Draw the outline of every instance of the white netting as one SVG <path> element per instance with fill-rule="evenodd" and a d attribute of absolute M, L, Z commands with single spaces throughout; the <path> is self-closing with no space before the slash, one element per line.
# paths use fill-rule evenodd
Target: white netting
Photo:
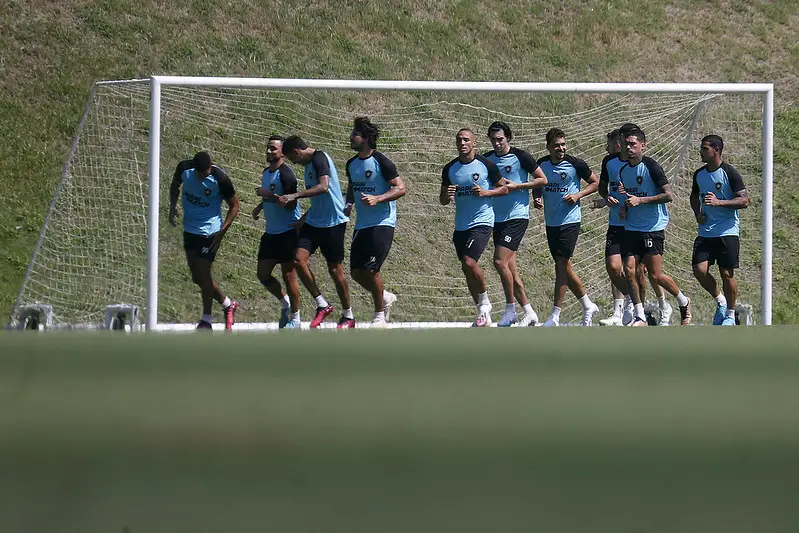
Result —
<path fill-rule="evenodd" d="M 760 304 L 761 159 L 762 97 L 758 95 L 667 94 L 568 94 L 381 92 L 195 88 L 167 86 L 162 91 L 161 204 L 159 323 L 195 322 L 199 315 L 199 296 L 185 266 L 180 229 L 167 225 L 168 186 L 176 163 L 205 148 L 230 175 L 240 195 L 243 210 L 223 244 L 213 269 L 223 290 L 242 304 L 238 319 L 249 323 L 277 320 L 277 304 L 255 278 L 256 256 L 263 223 L 249 217 L 265 161 L 266 139 L 273 134 L 302 136 L 311 146 L 328 152 L 336 163 L 345 188 L 344 163 L 352 155 L 348 140 L 353 117 L 366 114 L 383 129 L 378 148 L 393 160 L 407 183 L 408 194 L 398 202 L 398 222 L 394 245 L 382 272 L 387 287 L 400 297 L 392 312 L 395 321 L 470 321 L 475 311 L 451 243 L 454 207 L 438 205 L 441 167 L 455 156 L 454 135 L 460 127 L 471 127 L 478 135 L 481 152 L 491 149 L 484 132 L 493 120 L 506 120 L 514 130 L 513 144 L 539 157 L 544 155 L 544 133 L 554 125 L 567 132 L 570 154 L 585 159 L 598 174 L 607 132 L 628 121 L 643 127 L 650 142 L 649 155 L 661 163 L 672 182 L 678 200 L 669 206 L 672 221 L 667 231 L 665 267 L 686 294 L 693 296 L 699 321 L 709 321 L 713 306 L 691 275 L 690 256 L 696 229 L 688 200 L 693 170 L 701 166 L 698 156 L 699 138 L 712 132 L 725 138 L 725 159 L 741 171 L 753 203 L 742 215 L 740 301 L 753 304 L 758 317 Z M 99 323 L 108 303 L 124 302 L 146 307 L 146 223 L 149 83 L 99 86 L 54 206 L 19 303 L 51 303 L 58 323 Z M 584 200 L 582 231 L 573 262 L 591 297 L 608 313 L 610 309 L 610 289 L 603 263 L 607 211 L 590 209 Z M 545 238 L 541 212 L 533 210 L 530 226 L 517 258 L 530 300 L 540 315 L 550 311 L 554 273 Z M 492 264 L 492 244 L 481 259 L 495 311 L 505 308 L 501 285 Z M 359 319 L 371 319 L 372 305 L 364 291 L 351 281 L 354 311 Z M 337 298 L 320 257 L 311 264 L 323 291 L 338 308 Z M 569 322 L 578 318 L 581 307 L 569 293 L 562 313 Z M 303 291 L 303 315 L 307 320 L 313 309 L 312 299 Z"/>

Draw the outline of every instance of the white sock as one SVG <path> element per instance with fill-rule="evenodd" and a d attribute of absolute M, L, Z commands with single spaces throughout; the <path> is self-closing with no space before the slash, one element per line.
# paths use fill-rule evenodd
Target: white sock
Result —
<path fill-rule="evenodd" d="M 717 302 L 719 306 L 723 307 L 727 307 L 727 301 L 725 296 L 721 291 L 716 297 Z"/>
<path fill-rule="evenodd" d="M 222 307 L 225 308 L 229 307 L 231 304 L 232 303 L 229 297 L 225 297 L 225 298 L 222 304 Z"/>
<path fill-rule="evenodd" d="M 320 293 L 315 299 L 318 307 L 326 308 L 329 304 L 322 294 Z"/>
<path fill-rule="evenodd" d="M 523 308 L 526 315 L 532 315 L 534 312 L 532 305 L 528 303 L 529 304 L 524 305 Z"/>
<path fill-rule="evenodd" d="M 731 318 L 735 318 L 735 308 L 728 308 L 725 313 L 725 317 Z"/>
<path fill-rule="evenodd" d="M 555 320 L 559 320 L 561 311 L 561 307 L 553 306 L 553 311 L 552 309 L 551 317 Z"/>
<path fill-rule="evenodd" d="M 385 313 L 382 311 L 378 312 L 375 312 L 374 315 L 374 320 L 377 321 L 385 321 Z"/>
<path fill-rule="evenodd" d="M 516 313 L 515 312 L 515 304 L 511 303 L 510 304 L 506 304 L 506 306 L 505 313 L 510 314 Z"/>
<path fill-rule="evenodd" d="M 353 319 L 354 317 L 351 307 L 343 311 L 342 316 L 349 319 Z"/>
<path fill-rule="evenodd" d="M 589 308 L 593 305 L 590 299 L 587 294 L 583 294 L 585 295 L 579 299 L 580 302 L 584 310 Z"/>
<path fill-rule="evenodd" d="M 614 302 L 614 308 L 613 315 L 616 316 L 621 317 L 623 313 L 624 301 L 625 303 L 624 299 L 615 299 Z"/>
<path fill-rule="evenodd" d="M 487 295 L 487 292 L 483 292 L 478 294 L 478 302 L 477 306 L 478 310 L 478 313 L 486 313 L 491 311 L 492 305 Z"/>
<path fill-rule="evenodd" d="M 666 309 L 666 308 L 668 304 L 667 303 L 665 294 L 659 297 L 659 309 L 661 310 Z"/>
<path fill-rule="evenodd" d="M 644 308 L 642 303 L 638 303 L 640 304 L 635 304 L 635 316 L 643 320 L 647 320 L 646 319 Z"/>
<path fill-rule="evenodd" d="M 201 318 L 202 321 L 209 323 L 213 323 L 213 316 L 209 314 L 203 314 Z"/>
<path fill-rule="evenodd" d="M 389 295 L 393 295 L 394 294 L 384 289 L 383 294 L 384 301 L 385 299 L 386 301 L 389 297 Z"/>
<path fill-rule="evenodd" d="M 282 310 L 287 309 L 290 307 L 290 301 L 288 295 L 284 295 L 280 300 L 280 305 Z"/>
<path fill-rule="evenodd" d="M 291 313 L 291 320 L 293 321 L 295 320 L 299 322 L 300 321 L 301 321 L 300 315 L 300 311 L 295 312 L 297 313 Z"/>
<path fill-rule="evenodd" d="M 689 302 L 689 300 L 680 290 L 677 295 L 676 298 L 680 307 L 685 307 Z"/>

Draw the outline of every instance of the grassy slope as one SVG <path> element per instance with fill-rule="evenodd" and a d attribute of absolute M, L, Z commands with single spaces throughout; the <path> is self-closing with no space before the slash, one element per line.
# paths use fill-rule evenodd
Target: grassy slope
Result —
<path fill-rule="evenodd" d="M 7 208 L 0 211 L 0 309 L 9 309 L 19 287 L 90 86 L 93 80 L 149 76 L 154 73 L 349 78 L 574 81 L 774 81 L 777 85 L 777 146 L 775 230 L 775 322 L 799 322 L 799 263 L 796 256 L 799 240 L 792 229 L 799 224 L 799 197 L 786 186 L 799 167 L 799 109 L 796 105 L 799 50 L 793 29 L 799 24 L 799 7 L 791 0 L 770 2 L 736 0 L 663 2 L 644 0 L 632 5 L 620 2 L 512 2 L 489 6 L 473 1 L 398 1 L 387 4 L 373 0 L 359 2 L 321 1 L 309 4 L 294 1 L 248 2 L 177 1 L 172 3 L 70 0 L 59 2 L 3 0 L 0 4 L 12 18 L 0 46 L 0 112 L 4 118 L 0 141 L 8 155 L 0 159 Z M 622 19 L 637 31 L 619 29 Z"/>

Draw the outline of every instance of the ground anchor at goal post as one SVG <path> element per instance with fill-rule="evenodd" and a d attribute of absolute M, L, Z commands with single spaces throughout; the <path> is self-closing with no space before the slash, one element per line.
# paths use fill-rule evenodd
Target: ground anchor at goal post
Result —
<path fill-rule="evenodd" d="M 106 306 L 105 316 L 104 329 L 124 331 L 128 330 L 132 332 L 139 330 L 139 319 L 138 306 L 131 304 L 114 304 Z"/>
<path fill-rule="evenodd" d="M 16 329 L 21 330 L 32 330 L 41 331 L 53 329 L 53 311 L 52 306 L 44 304 L 30 304 L 19 307 L 17 317 Z"/>

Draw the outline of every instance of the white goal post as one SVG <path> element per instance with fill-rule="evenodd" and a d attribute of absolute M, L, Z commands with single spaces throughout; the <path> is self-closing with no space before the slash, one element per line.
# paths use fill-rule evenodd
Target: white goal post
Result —
<path fill-rule="evenodd" d="M 174 149 L 164 154 L 165 130 L 164 121 L 172 120 L 173 115 L 181 114 L 189 124 L 192 112 L 198 112 L 192 106 L 191 99 L 202 100 L 204 106 L 222 109 L 225 104 L 222 100 L 227 97 L 244 99 L 251 92 L 262 91 L 279 92 L 285 106 L 283 110 L 275 111 L 254 100 L 248 100 L 238 106 L 224 107 L 224 112 L 232 116 L 228 129 L 216 131 L 211 127 L 204 135 L 215 135 L 220 138 L 210 150 L 216 160 L 222 159 L 221 167 L 226 168 L 227 162 L 224 147 L 238 143 L 264 146 L 269 134 L 299 134 L 316 148 L 327 151 L 330 146 L 323 141 L 325 132 L 335 130 L 336 136 L 340 138 L 340 131 L 347 131 L 353 117 L 368 113 L 378 105 L 366 95 L 373 93 L 381 95 L 412 94 L 436 94 L 435 104 L 444 106 L 444 111 L 467 109 L 471 115 L 466 115 L 462 126 L 474 126 L 482 128 L 478 133 L 478 138 L 484 134 L 484 121 L 491 117 L 501 120 L 507 120 L 513 127 L 520 147 L 529 151 L 537 157 L 543 155 L 539 147 L 543 125 L 560 126 L 560 121 L 568 119 L 568 123 L 587 124 L 606 114 L 608 120 L 607 124 L 618 126 L 623 122 L 640 122 L 649 135 L 645 113 L 670 113 L 667 102 L 654 102 L 637 116 L 619 114 L 617 119 L 613 112 L 626 95 L 644 96 L 653 95 L 706 95 L 685 106 L 684 117 L 667 127 L 654 124 L 650 126 L 665 136 L 667 132 L 674 140 L 668 152 L 664 149 L 662 157 L 673 159 L 671 166 L 684 176 L 693 162 L 688 159 L 697 152 L 696 135 L 699 131 L 700 115 L 706 103 L 711 103 L 715 97 L 725 95 L 741 95 L 757 97 L 761 99 L 748 107 L 754 119 L 748 123 L 749 130 L 741 132 L 742 138 L 751 137 L 751 130 L 757 129 L 758 143 L 748 146 L 754 150 L 740 157 L 746 158 L 759 151 L 760 157 L 752 169 L 759 174 L 756 181 L 760 181 L 758 216 L 760 236 L 751 236 L 755 243 L 759 242 L 759 256 L 755 262 L 759 263 L 759 287 L 750 294 L 758 300 L 748 302 L 759 307 L 760 324 L 770 325 L 772 318 L 772 211 L 773 185 L 773 118 L 774 86 L 769 83 L 559 83 L 503 82 L 417 81 L 373 80 L 333 80 L 162 76 L 154 76 L 146 80 L 134 80 L 118 82 L 98 82 L 95 86 L 89 106 L 95 105 L 95 90 L 114 85 L 137 84 L 147 89 L 149 117 L 144 117 L 147 125 L 131 127 L 109 124 L 102 126 L 109 130 L 128 128 L 127 135 L 136 137 L 138 131 L 146 131 L 148 136 L 147 142 L 146 183 L 142 183 L 137 191 L 146 192 L 146 220 L 141 220 L 146 229 L 146 268 L 142 268 L 146 289 L 146 298 L 141 302 L 124 302 L 140 305 L 145 316 L 145 325 L 148 330 L 163 329 L 159 319 L 159 312 L 162 308 L 159 297 L 162 293 L 163 272 L 162 267 L 163 250 L 158 247 L 163 236 L 161 225 L 165 207 L 161 197 L 169 180 L 164 178 L 167 171 L 171 180 L 171 170 L 177 162 Z M 476 103 L 450 102 L 439 101 L 444 95 L 453 93 L 460 95 L 497 94 L 508 100 L 534 95 L 548 98 L 559 112 L 543 111 L 541 117 L 531 117 L 528 111 L 518 111 L 512 104 L 493 111 L 480 100 Z M 41 257 L 45 233 L 48 229 L 47 221 L 15 306 L 15 310 L 21 306 L 36 303 L 49 304 L 45 289 L 33 290 L 29 282 L 37 276 L 46 276 L 45 269 L 38 267 L 37 258 Z M 317 92 L 355 94 L 346 110 L 329 103 L 325 100 L 308 103 L 314 105 L 314 110 L 306 110 L 304 101 L 297 105 L 290 102 L 292 95 L 314 94 Z M 589 269 L 595 273 L 597 290 L 607 292 L 607 277 L 603 269 L 595 266 L 603 264 L 602 248 L 597 245 L 587 246 L 586 254 L 590 254 L 590 263 L 587 255 L 584 263 L 575 268 Z M 173 130 L 168 135 L 172 138 L 178 138 L 182 145 L 182 156 L 191 156 L 195 150 L 209 148 L 206 137 L 193 135 L 190 126 Z M 408 108 L 403 107 L 393 115 L 389 114 L 378 118 L 376 122 L 403 124 L 407 127 L 431 117 L 429 104 L 415 104 L 413 117 L 407 123 L 400 120 Z M 250 123 L 242 118 L 242 126 L 237 130 L 236 117 L 251 117 L 260 112 L 271 113 L 280 118 L 269 124 L 273 131 L 250 131 Z M 597 147 L 604 145 L 603 134 L 614 128 L 598 122 L 596 128 L 586 127 L 585 137 L 591 136 L 597 141 L 591 145 L 591 156 L 595 162 L 602 154 Z M 461 274 L 457 270 L 452 277 L 459 277 L 454 283 L 464 289 L 456 294 L 453 289 L 447 288 L 448 294 L 442 306 L 457 301 L 470 308 Z M 429 118 L 435 124 L 440 125 L 441 144 L 451 152 L 450 158 L 455 156 L 452 139 L 456 130 L 437 118 Z M 230 174 L 238 191 L 251 190 L 250 184 L 254 175 L 261 171 L 265 162 L 260 169 L 252 165 L 247 166 L 247 181 L 243 183 L 241 172 Z M 586 100 L 585 107 L 592 112 L 563 110 L 558 99 L 562 95 L 570 95 L 574 98 Z M 417 152 L 411 150 L 407 160 L 409 164 L 422 165 L 430 169 L 430 175 L 440 172 L 439 157 L 433 162 L 426 160 Z M 177 110 L 177 104 L 164 105 L 165 91 L 183 89 L 190 92 L 183 99 L 186 108 Z M 423 205 L 411 203 L 420 216 L 435 217 L 437 224 L 440 220 L 446 232 L 451 232 L 452 212 L 446 220 L 440 213 L 433 214 L 423 213 Z M 538 274 L 546 281 L 541 289 L 541 294 L 551 294 L 553 273 L 549 264 L 549 271 Z M 495 280 L 496 275 L 491 264 L 490 250 L 486 250 L 482 262 L 487 277 Z M 597 229 L 587 237 L 604 243 L 604 230 L 600 228 L 603 215 L 596 214 Z M 80 127 L 62 181 L 67 177 L 74 153 L 82 150 Z M 593 103 L 593 95 L 619 95 L 619 99 L 603 103 Z M 723 119 L 726 128 L 737 131 L 736 118 L 733 113 Z M 684 248 L 694 235 L 686 235 L 690 230 L 681 228 L 680 245 Z M 589 149 L 584 140 L 572 154 L 589 160 L 583 153 Z M 529 234 L 522 246 L 539 246 L 538 236 L 533 237 Z M 127 124 L 140 119 L 132 112 L 119 119 Z M 406 199 L 398 201 L 398 220 L 403 217 Z M 337 154 L 336 164 L 343 180 L 343 156 Z M 538 313 L 547 313 L 551 304 L 551 298 L 547 307 L 541 302 L 537 307 Z M 119 303 L 112 292 L 108 290 L 108 301 L 103 305 Z M 313 111 L 315 117 L 306 124 L 302 122 L 305 112 L 309 116 Z M 327 275 L 321 267 L 316 267 L 317 277 L 321 279 Z M 668 209 L 686 209 L 687 198 L 683 198 L 683 204 Z M 136 166 L 145 164 L 136 157 L 127 157 L 128 161 L 135 160 Z M 329 143 L 341 145 L 344 138 L 330 139 Z M 53 313 L 57 317 L 60 309 L 56 302 L 53 306 Z M 434 285 L 421 287 L 428 292 L 436 289 Z M 430 319 L 412 317 L 413 321 L 424 322 Z M 257 242 L 249 244 L 253 254 L 257 247 Z M 248 216 L 244 205 L 239 218 Z M 408 227 L 398 228 L 398 239 L 401 231 L 411 231 Z M 530 130 L 527 137 L 523 137 L 525 124 Z M 186 285 L 192 284 L 188 275 L 184 273 Z M 497 292 L 497 283 L 493 281 L 494 298 Z M 588 203 L 583 203 L 584 221 Z M 750 214 L 745 210 L 741 215 L 744 220 Z M 385 147 L 384 151 L 391 157 L 392 150 Z M 115 114 L 111 119 L 103 119 L 111 122 L 118 119 Z M 191 93 L 207 89 L 209 93 Z M 282 125 L 279 130 L 272 125 L 278 123 Z M 399 166 L 400 174 L 408 168 Z M 309 300 L 307 293 L 303 293 L 303 300 Z M 533 279 L 525 280 L 526 284 L 533 284 Z M 745 181 L 750 176 L 742 171 Z M 599 175 L 598 163 L 593 167 Z M 651 142 L 657 144 L 658 140 L 654 136 Z M 224 246 L 219 256 L 225 256 Z M 541 218 L 540 214 L 533 213 L 533 217 Z M 726 130 L 718 132 L 723 138 Z M 733 159 L 732 164 L 738 166 L 738 161 Z M 199 296 L 194 305 L 199 307 Z M 51 210 L 56 208 L 55 198 Z M 94 162 L 91 166 L 103 166 Z M 691 228 L 689 222 L 683 228 Z M 224 289 L 226 280 L 221 280 Z M 392 254 L 387 261 L 392 262 Z M 521 272 L 524 278 L 527 272 Z M 213 115 L 214 109 L 208 112 Z M 480 148 L 487 149 L 485 144 Z"/>

